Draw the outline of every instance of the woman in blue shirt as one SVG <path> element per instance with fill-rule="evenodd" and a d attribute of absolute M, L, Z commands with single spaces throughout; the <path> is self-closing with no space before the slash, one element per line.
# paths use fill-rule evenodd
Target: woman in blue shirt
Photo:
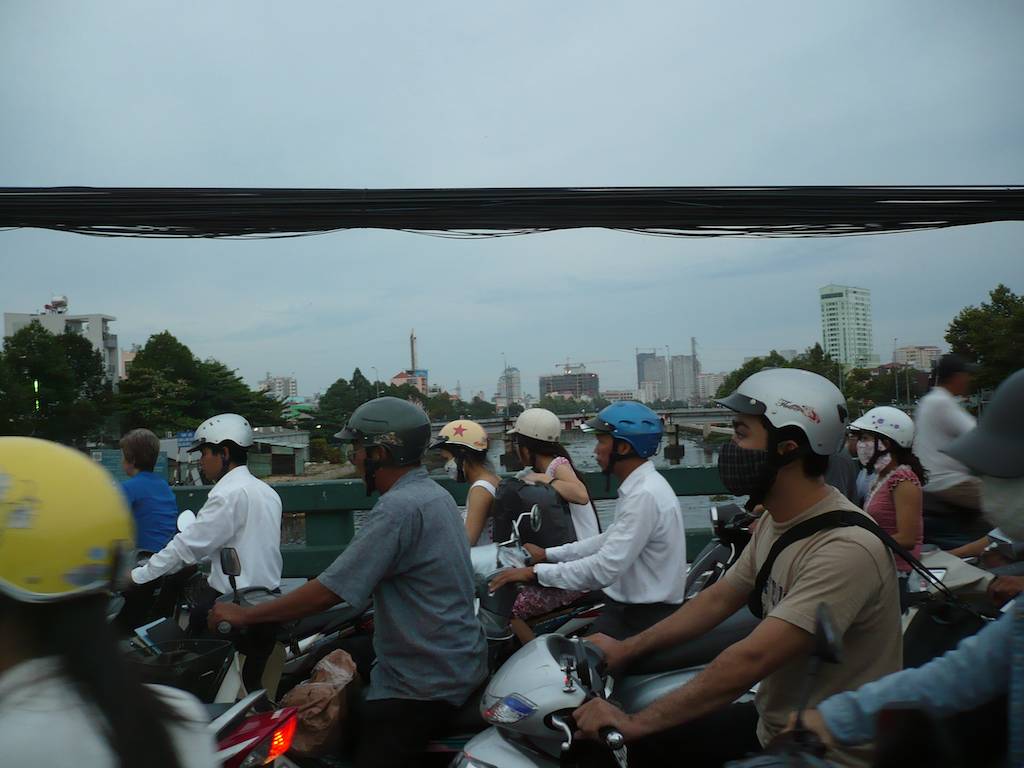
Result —
<path fill-rule="evenodd" d="M 141 553 L 159 552 L 177 533 L 176 522 L 178 511 L 174 495 L 165 479 L 153 472 L 160 450 L 160 443 L 156 435 L 147 429 L 134 429 L 122 437 L 120 444 L 123 456 L 122 466 L 129 479 L 123 482 L 122 487 L 130 503 L 136 529 L 136 548 Z"/>

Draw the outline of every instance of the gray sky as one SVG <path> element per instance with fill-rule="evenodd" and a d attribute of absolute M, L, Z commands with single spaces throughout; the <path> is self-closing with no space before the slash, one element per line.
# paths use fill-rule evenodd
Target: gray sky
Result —
<path fill-rule="evenodd" d="M 608 3 L 60 2 L 0 4 L 0 185 L 367 187 L 817 184 L 1024 184 L 1024 4 L 939 2 Z M 817 288 L 833 281 L 872 289 L 876 351 L 888 361 L 894 343 L 941 344 L 946 325 L 965 304 L 979 303 L 999 281 L 1024 292 L 1023 223 L 899 235 L 812 240 L 677 240 L 592 230 L 480 241 L 455 241 L 394 232 L 359 231 L 279 241 L 152 241 L 96 238 L 28 230 L 0 233 L 0 311 L 36 311 L 54 292 L 70 295 L 72 312 L 113 313 L 123 347 L 167 328 L 202 357 L 214 356 L 255 382 L 267 371 L 298 376 L 300 392 L 310 394 L 359 367 L 388 377 L 408 364 L 408 329 L 415 327 L 432 381 L 493 394 L 503 354 L 522 370 L 527 390 L 560 359 L 621 361 L 595 367 L 605 388 L 635 387 L 634 346 L 665 346 L 682 353 L 696 335 L 705 371 L 729 371 L 745 357 L 775 348 L 804 348 L 820 338 Z"/>

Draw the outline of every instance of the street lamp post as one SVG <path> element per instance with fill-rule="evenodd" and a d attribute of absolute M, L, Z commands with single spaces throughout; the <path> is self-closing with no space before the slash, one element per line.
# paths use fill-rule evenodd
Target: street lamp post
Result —
<path fill-rule="evenodd" d="M 380 387 L 379 372 L 375 366 L 371 366 L 371 370 L 375 371 L 374 372 L 375 380 L 375 396 L 379 398 L 380 396 Z"/>

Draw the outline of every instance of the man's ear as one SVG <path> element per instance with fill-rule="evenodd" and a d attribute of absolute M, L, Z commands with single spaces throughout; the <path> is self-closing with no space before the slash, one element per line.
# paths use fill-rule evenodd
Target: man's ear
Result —
<path fill-rule="evenodd" d="M 779 455 L 785 456 L 785 455 L 793 452 L 799 450 L 798 444 L 792 440 L 784 440 L 778 444 L 776 449 Z"/>

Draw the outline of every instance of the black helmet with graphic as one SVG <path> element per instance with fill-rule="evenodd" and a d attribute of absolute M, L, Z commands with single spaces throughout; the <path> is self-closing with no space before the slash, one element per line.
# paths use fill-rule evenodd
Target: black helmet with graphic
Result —
<path fill-rule="evenodd" d="M 346 426 L 334 436 L 345 442 L 361 441 L 365 447 L 377 446 L 386 449 L 390 455 L 390 463 L 399 466 L 409 466 L 420 462 L 430 441 L 431 431 L 429 418 L 422 408 L 411 402 L 393 397 L 380 397 L 362 404 L 352 414 Z"/>

